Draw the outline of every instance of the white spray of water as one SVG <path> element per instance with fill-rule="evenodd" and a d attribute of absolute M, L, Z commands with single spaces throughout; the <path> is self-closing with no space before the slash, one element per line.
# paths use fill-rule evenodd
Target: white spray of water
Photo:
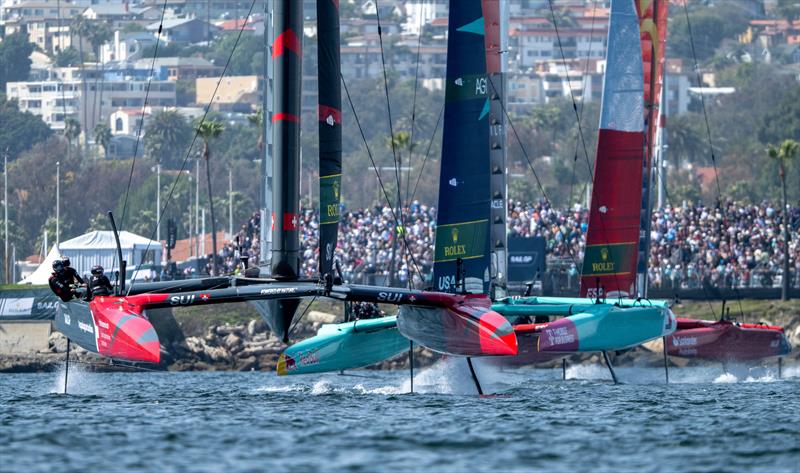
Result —
<path fill-rule="evenodd" d="M 85 371 L 81 365 L 72 361 L 69 365 L 69 371 L 67 377 L 66 363 L 60 364 L 54 383 L 49 391 L 52 394 L 64 394 L 65 390 L 65 377 L 67 384 L 66 394 L 78 394 L 80 395 L 92 393 L 94 384 L 92 377 L 93 373 Z"/>
<path fill-rule="evenodd" d="M 713 380 L 713 384 L 721 384 L 734 383 L 738 382 L 738 378 L 734 374 L 725 372 Z"/>

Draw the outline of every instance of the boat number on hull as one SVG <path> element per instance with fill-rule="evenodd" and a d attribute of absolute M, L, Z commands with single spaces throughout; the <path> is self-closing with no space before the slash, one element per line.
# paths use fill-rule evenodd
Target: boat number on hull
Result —
<path fill-rule="evenodd" d="M 180 305 L 191 305 L 194 301 L 196 296 L 193 294 L 189 295 L 185 295 L 175 296 L 170 297 L 169 301 L 171 305 L 175 306 Z"/>
<path fill-rule="evenodd" d="M 403 298 L 404 295 L 402 293 L 384 292 L 379 292 L 377 296 L 378 301 L 385 302 L 400 302 Z"/>

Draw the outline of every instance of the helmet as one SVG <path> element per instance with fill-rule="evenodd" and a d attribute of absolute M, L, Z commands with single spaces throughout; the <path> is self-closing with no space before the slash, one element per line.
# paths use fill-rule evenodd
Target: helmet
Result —
<path fill-rule="evenodd" d="M 91 274 L 97 276 L 101 276 L 104 272 L 104 268 L 100 265 L 94 265 L 91 269 Z"/>
<path fill-rule="evenodd" d="M 63 261 L 59 260 L 55 260 L 52 264 L 52 269 L 53 267 L 54 272 L 59 272 L 63 271 L 64 267 L 64 265 Z"/>
<path fill-rule="evenodd" d="M 63 263 L 64 267 L 70 267 L 71 265 L 70 258 L 67 256 L 62 256 L 61 259 Z"/>

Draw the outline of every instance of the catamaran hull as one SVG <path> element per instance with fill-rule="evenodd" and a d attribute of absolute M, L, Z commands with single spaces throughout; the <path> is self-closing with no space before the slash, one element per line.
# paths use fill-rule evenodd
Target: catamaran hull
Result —
<path fill-rule="evenodd" d="M 541 330 L 538 347 L 541 352 L 588 352 L 618 350 L 631 348 L 651 340 L 671 334 L 676 328 L 675 318 L 671 311 L 660 307 L 643 307 L 627 308 L 609 307 L 600 310 L 576 314 L 550 323 Z"/>
<path fill-rule="evenodd" d="M 458 306 L 443 308 L 435 308 L 409 305 L 401 306 L 397 320 L 398 329 L 403 336 L 433 351 L 448 355 L 463 356 L 512 356 L 517 354 L 518 349 L 516 336 L 510 323 L 502 316 L 485 306 L 464 304 Z"/>
<path fill-rule="evenodd" d="M 752 324 L 736 324 L 726 321 L 713 322 L 709 321 L 696 321 L 684 319 L 679 319 L 679 330 L 667 338 L 667 349 L 670 356 L 727 362 L 746 361 L 751 361 L 788 354 L 791 350 L 791 346 L 782 328 L 771 326 Z"/>
<path fill-rule="evenodd" d="M 545 363 L 549 362 L 570 356 L 570 353 L 564 353 L 542 352 L 538 350 L 540 333 L 534 333 L 517 333 L 518 349 L 518 355 L 514 356 L 492 357 L 487 360 L 493 365 L 503 367 L 517 367 Z"/>
<path fill-rule="evenodd" d="M 381 362 L 397 355 L 409 349 L 409 341 L 399 333 L 396 324 L 396 315 L 374 319 L 362 320 L 338 324 L 326 324 L 321 327 L 317 335 L 289 347 L 280 355 L 277 366 L 277 375 L 289 375 L 331 372 L 354 369 Z"/>
<path fill-rule="evenodd" d="M 107 298 L 100 297 L 90 302 L 74 301 L 59 304 L 55 319 L 55 328 L 66 336 L 73 342 L 87 350 L 113 359 L 136 362 L 160 363 L 160 343 L 155 330 L 148 320 L 139 314 L 124 310 L 122 305 L 107 304 Z"/>

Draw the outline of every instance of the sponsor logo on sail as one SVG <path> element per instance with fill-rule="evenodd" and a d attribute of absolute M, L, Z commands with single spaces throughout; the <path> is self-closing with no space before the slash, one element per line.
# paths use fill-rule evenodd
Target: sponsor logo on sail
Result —
<path fill-rule="evenodd" d="M 600 273 L 613 273 L 615 270 L 615 261 L 609 261 L 609 251 L 607 247 L 600 248 L 601 261 L 592 263 L 592 268 L 593 272 Z"/>
<path fill-rule="evenodd" d="M 444 256 L 449 258 L 462 256 L 467 254 L 466 245 L 458 243 L 459 235 L 459 230 L 456 226 L 451 229 L 451 236 L 452 244 L 444 247 Z"/>

